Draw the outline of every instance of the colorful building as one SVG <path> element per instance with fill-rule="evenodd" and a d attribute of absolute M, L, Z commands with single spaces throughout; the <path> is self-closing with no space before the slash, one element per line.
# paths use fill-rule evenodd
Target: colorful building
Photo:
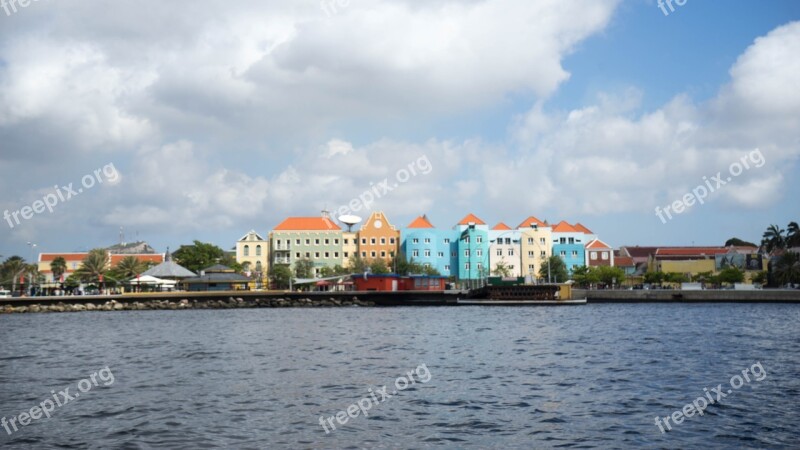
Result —
<path fill-rule="evenodd" d="M 358 251 L 361 258 L 370 261 L 377 259 L 383 259 L 388 265 L 394 257 L 399 251 L 400 243 L 400 231 L 391 224 L 386 217 L 383 212 L 373 212 L 362 226 L 358 232 Z"/>
<path fill-rule="evenodd" d="M 411 222 L 401 233 L 401 250 L 409 261 L 413 261 L 427 267 L 435 268 L 442 276 L 450 276 L 454 274 L 457 266 L 458 257 L 457 253 L 458 249 L 457 242 L 458 235 L 455 231 L 437 229 L 424 214 Z"/>
<path fill-rule="evenodd" d="M 44 276 L 45 287 L 53 287 L 52 284 L 61 282 L 71 275 L 80 268 L 83 260 L 88 256 L 89 252 L 74 252 L 72 253 L 41 253 L 38 258 L 37 265 L 39 273 Z M 107 269 L 111 269 L 117 266 L 124 258 L 132 256 L 141 262 L 154 265 L 161 264 L 165 259 L 165 255 L 152 253 L 142 254 L 114 254 L 108 251 L 108 262 Z M 66 263 L 66 269 L 63 275 L 63 279 L 57 280 L 52 273 L 51 266 L 52 262 L 59 257 L 63 258 Z"/>
<path fill-rule="evenodd" d="M 614 266 L 614 251 L 609 245 L 598 239 L 594 239 L 585 246 L 585 260 L 588 267 L 609 266 Z"/>
<path fill-rule="evenodd" d="M 522 263 L 523 271 L 522 275 L 530 282 L 539 278 L 539 272 L 542 264 L 547 264 L 548 259 L 552 254 L 553 238 L 551 226 L 535 217 L 531 216 L 518 225 L 517 229 L 520 231 Z"/>
<path fill-rule="evenodd" d="M 521 231 L 513 229 L 501 222 L 496 225 L 488 232 L 489 240 L 489 259 L 491 275 L 517 277 L 522 276 L 523 265 L 522 260 L 522 253 L 520 243 Z M 502 267 L 506 270 L 497 270 Z"/>
<path fill-rule="evenodd" d="M 327 212 L 323 212 L 320 217 L 288 217 L 270 232 L 270 252 L 273 264 L 289 264 L 294 269 L 296 262 L 303 259 L 312 261 L 314 269 L 314 275 L 319 277 L 322 267 L 334 267 L 343 263 L 343 233 L 341 228 L 333 222 Z"/>
<path fill-rule="evenodd" d="M 588 242 L 586 239 L 588 230 L 580 229 L 562 220 L 560 223 L 553 227 L 552 231 L 553 245 L 553 254 L 560 257 L 565 263 L 568 273 L 571 274 L 574 269 L 586 265 L 585 254 L 585 246 Z M 567 280 L 556 280 L 562 282 Z"/>
<path fill-rule="evenodd" d="M 341 265 L 346 268 L 350 267 L 350 258 L 358 255 L 358 236 L 357 232 L 349 231 L 344 231 L 342 234 L 342 260 Z"/>
<path fill-rule="evenodd" d="M 252 230 L 238 240 L 236 244 L 236 261 L 243 266 L 244 272 L 246 276 L 252 276 L 257 279 L 264 280 L 268 273 L 269 269 L 269 242 L 256 232 Z"/>
<path fill-rule="evenodd" d="M 480 280 L 488 277 L 489 273 L 489 246 L 488 225 L 475 215 L 470 213 L 461 220 L 454 228 L 458 235 L 457 247 L 458 265 L 457 278 L 460 280 Z"/>

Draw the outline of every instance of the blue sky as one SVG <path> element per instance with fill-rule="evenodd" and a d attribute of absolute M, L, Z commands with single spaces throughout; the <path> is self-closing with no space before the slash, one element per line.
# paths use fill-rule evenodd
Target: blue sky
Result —
<path fill-rule="evenodd" d="M 439 227 L 450 227 L 470 211 L 491 223 L 517 224 L 527 216 L 584 223 L 610 245 L 720 245 L 732 235 L 756 242 L 767 225 L 799 219 L 800 96 L 794 81 L 800 77 L 800 3 L 786 0 L 713 2 L 690 0 L 665 17 L 654 0 L 602 1 L 443 0 L 430 2 L 354 0 L 330 16 L 316 2 L 242 1 L 221 10 L 210 2 L 121 1 L 112 12 L 94 0 L 70 3 L 42 0 L 11 14 L 0 13 L 0 211 L 14 212 L 101 167 L 112 163 L 120 176 L 32 218 L 0 227 L 0 255 L 27 254 L 29 240 L 45 251 L 83 250 L 116 243 L 122 226 L 129 240 L 143 239 L 161 251 L 200 239 L 228 248 L 251 228 L 264 234 L 288 215 L 314 215 L 346 203 L 424 155 L 433 164 L 431 173 L 414 177 L 374 203 L 400 228 L 424 213 Z M 765 166 L 748 170 L 700 204 L 662 224 L 653 210 L 669 205 L 756 148 L 764 152 Z"/>

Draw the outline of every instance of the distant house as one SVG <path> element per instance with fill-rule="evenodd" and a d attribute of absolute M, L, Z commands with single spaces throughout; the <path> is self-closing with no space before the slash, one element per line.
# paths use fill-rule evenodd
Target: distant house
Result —
<path fill-rule="evenodd" d="M 391 224 L 383 212 L 373 212 L 370 216 L 364 223 L 358 232 L 358 251 L 361 258 L 369 261 L 377 259 L 383 259 L 388 265 L 399 250 L 400 242 L 400 231 Z"/>
<path fill-rule="evenodd" d="M 186 291 L 224 291 L 247 290 L 250 279 L 242 275 L 238 274 L 232 269 L 226 266 L 220 265 L 215 265 L 203 270 L 199 276 L 185 279 L 181 283 Z"/>
<path fill-rule="evenodd" d="M 343 230 L 330 217 L 328 211 L 324 211 L 320 217 L 289 217 L 283 221 L 271 231 L 269 236 L 271 261 L 272 264 L 287 264 L 293 267 L 298 260 L 304 259 L 312 262 L 314 270 L 313 275 L 318 277 L 323 267 L 333 268 L 342 263 L 343 243 Z"/>
<path fill-rule="evenodd" d="M 455 225 L 454 229 L 458 234 L 457 247 L 458 267 L 457 272 L 459 280 L 479 280 L 489 277 L 489 234 L 488 225 L 482 220 L 473 214 L 470 213 Z"/>
<path fill-rule="evenodd" d="M 510 276 L 517 277 L 521 276 L 523 268 L 522 261 L 522 252 L 520 242 L 521 231 L 513 229 L 504 223 L 500 222 L 491 229 L 488 234 L 489 240 L 489 265 L 490 275 Z M 501 265 L 507 269 L 507 273 L 496 272 L 497 268 Z"/>
<path fill-rule="evenodd" d="M 524 272 L 521 274 L 528 277 L 532 280 L 538 278 L 539 271 L 542 264 L 546 264 L 547 259 L 552 255 L 552 248 L 553 242 L 552 227 L 534 216 L 530 216 L 522 222 L 516 227 L 520 231 L 522 262 Z"/>
<path fill-rule="evenodd" d="M 593 237 L 587 231 L 584 227 L 578 228 L 565 221 L 562 221 L 552 228 L 553 244 L 553 254 L 560 257 L 563 261 L 569 273 L 578 267 L 586 266 L 585 251 L 585 246 L 588 242 L 586 237 Z M 557 280 L 561 282 L 566 280 Z"/>
<path fill-rule="evenodd" d="M 436 229 L 425 214 L 414 219 L 401 233 L 401 249 L 407 260 L 416 262 L 426 267 L 435 268 L 442 276 L 450 276 L 457 273 L 458 249 L 457 242 L 458 234 L 451 230 Z"/>
<path fill-rule="evenodd" d="M 63 258 L 66 262 L 66 270 L 63 276 L 64 280 L 79 269 L 84 259 L 88 256 L 89 252 L 75 252 L 73 253 L 43 253 L 39 254 L 37 265 L 39 271 L 45 278 L 45 284 L 58 283 L 64 281 L 55 279 L 51 269 L 51 265 L 54 260 L 59 257 Z M 128 253 L 112 253 L 107 249 L 109 263 L 106 269 L 111 269 L 117 266 L 124 258 L 132 256 L 141 262 L 153 264 L 159 264 L 163 262 L 165 258 L 165 254 L 146 253 L 142 254 Z"/>
<path fill-rule="evenodd" d="M 609 245 L 598 239 L 594 239 L 586 245 L 585 254 L 585 259 L 587 267 L 610 266 L 614 266 L 614 251 Z"/>
<path fill-rule="evenodd" d="M 269 269 L 269 241 L 265 240 L 261 235 L 252 230 L 236 241 L 236 254 L 235 256 L 237 263 L 241 264 L 245 273 L 249 275 L 251 274 L 255 279 L 263 281 L 266 277 Z"/>

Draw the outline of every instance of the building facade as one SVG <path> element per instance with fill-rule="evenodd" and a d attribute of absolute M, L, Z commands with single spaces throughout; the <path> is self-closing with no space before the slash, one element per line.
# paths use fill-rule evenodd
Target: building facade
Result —
<path fill-rule="evenodd" d="M 518 277 L 523 276 L 523 272 L 522 254 L 520 241 L 521 237 L 521 231 L 513 229 L 501 222 L 488 231 L 489 241 L 489 253 L 490 275 L 497 276 L 501 276 Z"/>
<path fill-rule="evenodd" d="M 427 267 L 435 268 L 442 276 L 452 276 L 457 265 L 457 235 L 454 231 L 437 229 L 424 214 L 411 222 L 401 233 L 401 249 L 408 261 L 413 261 Z"/>
<path fill-rule="evenodd" d="M 383 259 L 389 266 L 391 261 L 399 251 L 400 243 L 400 231 L 390 223 L 383 212 L 373 212 L 370 216 L 364 223 L 358 232 L 358 251 L 361 258 L 370 261 L 377 259 Z"/>
<path fill-rule="evenodd" d="M 489 246 L 488 225 L 474 214 L 468 214 L 459 223 L 455 225 L 454 230 L 458 233 L 457 250 L 458 266 L 457 277 L 460 280 L 466 280 L 470 281 L 483 279 L 489 277 Z"/>
<path fill-rule="evenodd" d="M 552 227 L 546 223 L 533 216 L 528 217 L 516 227 L 520 232 L 520 242 L 522 258 L 523 275 L 530 281 L 539 279 L 540 266 L 547 263 L 548 259 L 552 254 L 553 239 L 552 232 Z"/>
<path fill-rule="evenodd" d="M 319 276 L 322 268 L 327 267 L 332 268 L 343 263 L 343 233 L 341 228 L 333 222 L 327 213 L 323 212 L 320 217 L 288 217 L 270 232 L 270 252 L 273 264 L 289 264 L 294 269 L 298 260 L 309 260 L 313 264 L 313 276 Z"/>
<path fill-rule="evenodd" d="M 250 231 L 236 242 L 236 261 L 243 266 L 244 272 L 246 276 L 250 276 L 262 280 L 266 277 L 269 271 L 269 251 L 270 243 L 253 230 Z"/>
<path fill-rule="evenodd" d="M 588 267 L 610 266 L 608 267 L 614 266 L 614 251 L 609 245 L 598 239 L 594 239 L 585 245 L 585 254 L 584 258 Z"/>
<path fill-rule="evenodd" d="M 565 221 L 561 221 L 560 223 L 553 227 L 553 254 L 560 257 L 563 261 L 569 274 L 576 268 L 586 265 L 585 255 L 586 235 L 585 231 L 576 228 Z M 563 282 L 567 280 L 556 280 L 559 282 Z"/>

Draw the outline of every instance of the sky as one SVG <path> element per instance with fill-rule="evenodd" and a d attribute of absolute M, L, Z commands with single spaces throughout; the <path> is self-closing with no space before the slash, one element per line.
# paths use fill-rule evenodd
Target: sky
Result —
<path fill-rule="evenodd" d="M 126 241 L 145 240 L 160 252 L 199 240 L 229 249 L 252 228 L 264 236 L 287 216 L 318 216 L 322 210 L 365 217 L 380 210 L 400 229 L 424 213 L 436 227 L 450 228 L 470 212 L 492 225 L 502 222 L 514 227 L 531 215 L 550 222 L 581 222 L 611 245 L 720 245 L 733 236 L 757 243 L 768 225 L 800 220 L 798 165 L 800 147 L 800 2 L 789 0 L 689 1 L 660 8 L 656 0 L 449 0 L 134 1 L 39 0 L 24 6 L 0 2 L 0 255 L 85 251 Z"/>

